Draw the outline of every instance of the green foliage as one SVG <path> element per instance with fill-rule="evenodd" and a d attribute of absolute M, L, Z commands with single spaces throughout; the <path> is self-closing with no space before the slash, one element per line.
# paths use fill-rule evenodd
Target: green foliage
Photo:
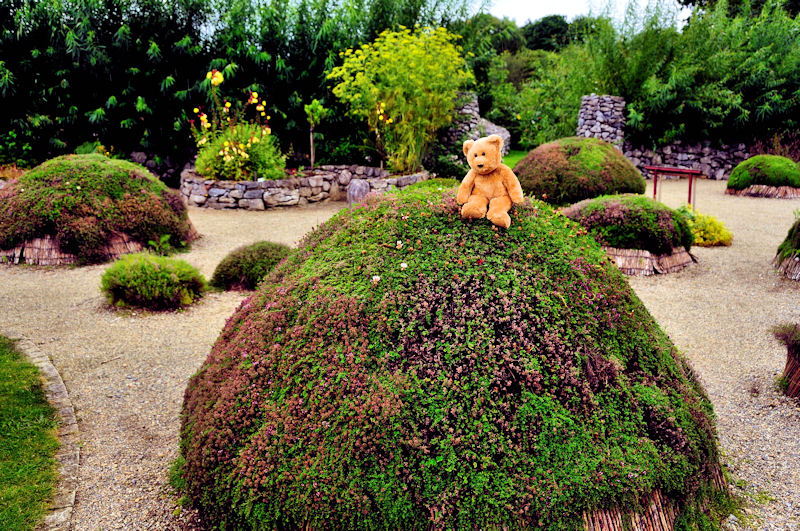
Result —
<path fill-rule="evenodd" d="M 289 252 L 290 248 L 285 245 L 264 241 L 238 248 L 227 255 L 217 266 L 210 281 L 210 285 L 225 290 L 235 289 L 254 290 L 258 285 Z"/>
<path fill-rule="evenodd" d="M 225 180 L 249 180 L 254 181 L 260 178 L 273 180 L 285 178 L 285 157 L 281 154 L 275 138 L 268 127 L 256 124 L 240 123 L 227 128 L 200 149 L 195 162 L 197 173 L 210 179 Z"/>
<path fill-rule="evenodd" d="M 345 210 L 307 236 L 229 320 L 204 364 L 186 387 L 180 441 L 187 492 L 209 526 L 222 528 L 461 529 L 581 529 L 583 511 L 604 507 L 632 507 L 656 488 L 686 510 L 703 502 L 697 496 L 719 461 L 711 405 L 688 365 L 593 238 L 542 201 L 529 201 L 515 208 L 512 228 L 499 232 L 487 220 L 462 221 L 454 188 L 426 182 Z"/>
<path fill-rule="evenodd" d="M 122 233 L 143 245 L 151 240 L 158 241 L 163 235 L 170 235 L 177 242 L 189 242 L 195 235 L 179 193 L 169 189 L 143 167 L 126 161 L 114 160 L 99 154 L 85 155 L 67 155 L 53 159 L 21 175 L 15 182 L 0 191 L 0 249 L 10 249 L 26 241 L 47 236 L 54 236 L 62 251 L 76 255 L 80 263 L 97 263 L 107 259 L 104 248 L 114 235 Z"/>
<path fill-rule="evenodd" d="M 777 252 L 777 256 L 780 261 L 792 256 L 800 256 L 800 218 L 797 218 L 789 230 L 787 235 L 783 242 L 779 246 Z"/>
<path fill-rule="evenodd" d="M 310 104 L 304 106 L 305 113 L 310 127 L 310 160 L 311 166 L 313 169 L 316 159 L 316 154 L 314 138 L 314 130 L 326 117 L 330 115 L 330 109 L 325 108 L 318 99 L 313 99 Z"/>
<path fill-rule="evenodd" d="M 790 159 L 775 155 L 757 155 L 743 161 L 734 168 L 728 180 L 727 187 L 736 190 L 742 190 L 752 185 L 759 185 L 800 187 L 800 169 L 796 163 Z"/>
<path fill-rule="evenodd" d="M 0 519 L 5 530 L 18 531 L 33 529 L 39 525 L 47 509 L 57 483 L 57 463 L 54 456 L 59 446 L 55 433 L 57 428 L 56 413 L 46 399 L 36 367 L 24 359 L 11 340 L 0 336 Z"/>
<path fill-rule="evenodd" d="M 686 219 L 680 212 L 673 210 L 654 200 L 643 196 L 627 195 L 614 195 L 585 200 L 563 210 L 563 214 L 584 226 L 602 244 L 617 248 L 646 250 L 656 254 L 669 254 L 682 247 L 688 251 L 691 247 L 694 238 Z"/>
<path fill-rule="evenodd" d="M 732 232 L 726 228 L 722 222 L 710 215 L 703 214 L 695 211 L 691 205 L 684 205 L 676 210 L 685 217 L 693 236 L 693 245 L 706 247 L 715 246 L 729 246 L 732 244 L 733 236 Z"/>
<path fill-rule="evenodd" d="M 534 22 L 530 22 L 521 28 L 526 41 L 527 47 L 532 50 L 538 49 L 552 51 L 556 51 L 562 48 L 568 44 L 569 36 L 569 24 L 564 16 L 560 15 L 550 15 L 542 18 Z"/>
<path fill-rule="evenodd" d="M 401 25 L 444 25 L 467 16 L 468 0 L 234 0 L 225 3 L 212 0 L 112 0 L 38 1 L 11 0 L 0 2 L 0 98 L 5 112 L 0 141 L 0 162 L 35 163 L 58 154 L 67 153 L 88 138 L 97 138 L 124 154 L 143 149 L 187 161 L 193 153 L 191 139 L 186 136 L 188 103 L 202 97 L 211 103 L 208 80 L 197 81 L 212 67 L 225 73 L 227 95 L 238 97 L 246 88 L 267 94 L 276 134 L 284 144 L 282 149 L 306 145 L 303 103 L 315 98 L 324 99 L 328 92 L 325 75 L 335 64 L 340 51 L 374 39 L 381 31 Z M 353 125 L 340 105 L 334 112 L 327 131 L 331 151 L 340 138 L 360 146 L 362 137 L 352 136 Z"/>
<path fill-rule="evenodd" d="M 350 114 L 366 123 L 374 135 L 378 149 L 387 159 L 390 168 L 398 172 L 412 172 L 418 170 L 438 129 L 449 123 L 459 89 L 472 78 L 455 42 L 456 37 L 443 28 L 418 28 L 413 32 L 406 27 L 394 32 L 384 32 L 372 43 L 363 45 L 357 50 L 349 49 L 342 54 L 343 64 L 333 69 L 328 78 L 337 82 L 332 92 L 348 105 Z"/>
<path fill-rule="evenodd" d="M 589 59 L 584 48 L 571 45 L 559 54 L 540 51 L 535 52 L 523 51 L 515 55 L 505 54 L 494 61 L 489 73 L 493 106 L 487 114 L 489 119 L 509 129 L 516 144 L 526 149 L 573 134 L 582 96 L 595 90 L 591 80 L 587 75 L 586 63 Z M 526 69 L 530 72 L 525 81 L 520 81 Z"/>
<path fill-rule="evenodd" d="M 539 146 L 517 163 L 513 170 L 519 180 L 524 191 L 535 195 L 552 204 L 561 205 L 573 203 L 585 199 L 607 194 L 624 193 L 643 193 L 645 189 L 645 182 L 638 170 L 611 144 L 595 138 L 568 137 Z"/>
<path fill-rule="evenodd" d="M 136 253 L 122 256 L 109 267 L 101 277 L 101 288 L 111 304 L 119 306 L 129 306 L 154 310 L 175 309 L 190 305 L 200 298 L 206 287 L 206 281 L 198 270 L 183 260 L 158 256 L 147 253 Z"/>

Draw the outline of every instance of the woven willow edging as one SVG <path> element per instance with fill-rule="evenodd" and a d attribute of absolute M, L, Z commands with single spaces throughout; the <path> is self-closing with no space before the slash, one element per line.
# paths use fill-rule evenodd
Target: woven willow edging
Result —
<path fill-rule="evenodd" d="M 800 188 L 788 186 L 780 186 L 780 187 L 764 185 L 752 185 L 741 190 L 735 190 L 731 188 L 726 188 L 726 195 L 744 196 L 787 199 L 800 198 Z"/>
<path fill-rule="evenodd" d="M 634 249 L 622 249 L 605 246 L 603 248 L 621 271 L 627 275 L 640 276 L 649 276 L 657 273 L 661 274 L 677 272 L 698 260 L 683 248 L 675 250 L 670 254 L 655 255 L 646 250 Z"/>

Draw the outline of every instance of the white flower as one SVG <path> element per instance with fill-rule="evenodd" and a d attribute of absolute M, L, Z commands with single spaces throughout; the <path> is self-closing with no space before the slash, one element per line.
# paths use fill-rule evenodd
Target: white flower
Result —
<path fill-rule="evenodd" d="M 399 249 L 401 249 L 403 245 L 402 241 L 401 240 L 397 240 L 396 244 L 396 248 Z"/>
<path fill-rule="evenodd" d="M 400 265 L 401 269 L 405 270 L 408 266 L 408 264 L 404 262 L 403 261 Z"/>
<path fill-rule="evenodd" d="M 79 190 L 82 188 L 79 186 L 77 186 L 76 189 Z"/>
<path fill-rule="evenodd" d="M 377 275 L 374 275 L 372 278 L 372 282 L 376 284 L 377 283 L 381 280 L 381 277 Z"/>

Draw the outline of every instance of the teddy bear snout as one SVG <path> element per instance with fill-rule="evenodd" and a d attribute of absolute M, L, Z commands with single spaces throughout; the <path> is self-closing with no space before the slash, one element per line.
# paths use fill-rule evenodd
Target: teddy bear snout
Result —
<path fill-rule="evenodd" d="M 477 167 L 482 168 L 484 167 L 484 164 L 483 163 L 479 163 L 478 165 L 477 163 Z"/>

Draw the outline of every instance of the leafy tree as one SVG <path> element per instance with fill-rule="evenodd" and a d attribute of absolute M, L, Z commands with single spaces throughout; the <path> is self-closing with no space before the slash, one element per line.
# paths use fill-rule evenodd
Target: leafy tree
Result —
<path fill-rule="evenodd" d="M 712 10 L 723 1 L 727 1 L 729 13 L 734 15 L 739 14 L 747 14 L 758 15 L 769 0 L 678 0 L 678 3 L 684 6 L 703 9 L 705 11 Z M 784 0 L 783 4 L 784 8 L 790 15 L 794 16 L 800 13 L 800 0 Z"/>
<path fill-rule="evenodd" d="M 332 92 L 347 105 L 351 115 L 365 122 L 374 136 L 378 150 L 385 157 L 393 170 L 403 172 L 415 171 L 421 167 L 421 162 L 437 130 L 449 122 L 459 90 L 472 78 L 459 49 L 454 43 L 457 37 L 443 28 L 427 28 L 406 29 L 382 32 L 376 40 L 357 49 L 349 49 L 343 53 L 343 64 L 333 69 L 328 77 L 336 82 Z"/>
<path fill-rule="evenodd" d="M 562 48 L 568 43 L 569 25 L 563 15 L 550 15 L 529 23 L 522 27 L 522 31 L 529 49 L 539 49 L 551 51 L 556 51 Z"/>

